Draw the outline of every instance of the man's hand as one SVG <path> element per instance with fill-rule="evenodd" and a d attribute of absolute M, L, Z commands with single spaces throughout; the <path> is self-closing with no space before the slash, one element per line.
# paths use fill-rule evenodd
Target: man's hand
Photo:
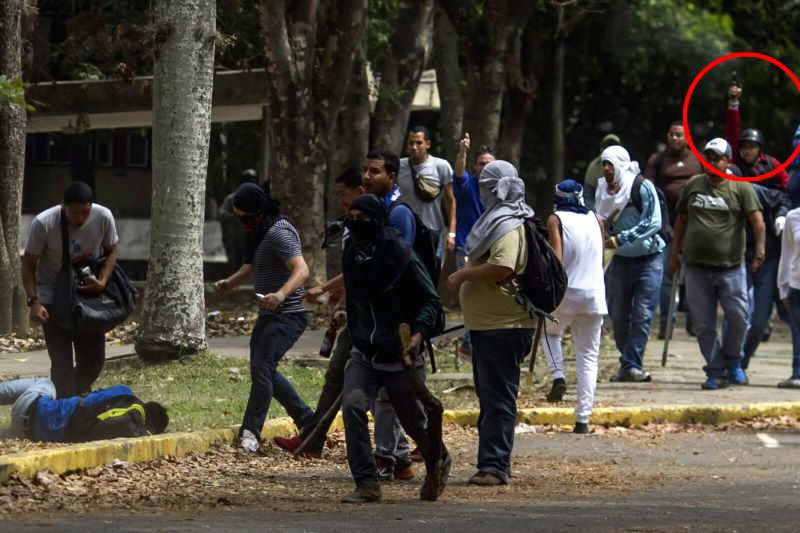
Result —
<path fill-rule="evenodd" d="M 751 265 L 751 269 L 752 271 L 756 271 L 763 263 L 765 259 L 765 255 L 762 251 L 761 253 L 756 253 Z"/>
<path fill-rule="evenodd" d="M 317 286 L 307 290 L 304 299 L 306 301 L 309 303 L 317 303 L 320 297 L 324 295 L 326 291 L 324 290 L 322 286 Z"/>
<path fill-rule="evenodd" d="M 790 311 L 790 304 L 788 298 L 784 299 L 781 300 L 781 301 L 784 307 L 787 311 Z"/>
<path fill-rule="evenodd" d="M 786 217 L 784 216 L 780 216 L 775 219 L 774 224 L 774 228 L 775 234 L 776 236 L 780 236 L 784 229 L 785 225 Z"/>
<path fill-rule="evenodd" d="M 269 310 L 275 310 L 281 306 L 284 302 L 286 297 L 280 290 L 266 295 L 258 301 L 259 307 Z"/>
<path fill-rule="evenodd" d="M 214 283 L 214 287 L 215 291 L 221 294 L 226 294 L 231 292 L 234 287 L 232 283 L 226 278 L 218 281 Z"/>
<path fill-rule="evenodd" d="M 100 293 L 104 291 L 106 287 L 106 283 L 101 281 L 94 276 L 89 276 L 84 279 L 82 284 L 77 287 L 78 290 L 85 293 Z"/>
<path fill-rule="evenodd" d="M 449 234 L 448 234 L 445 241 L 447 251 L 451 251 L 451 252 L 455 250 L 455 238 Z"/>
<path fill-rule="evenodd" d="M 740 98 L 742 94 L 742 88 L 734 85 L 729 88 L 728 94 L 730 102 L 731 101 L 738 101 Z"/>
<path fill-rule="evenodd" d="M 459 269 L 450 275 L 447 280 L 447 286 L 450 291 L 454 292 L 458 292 L 464 280 L 461 275 L 462 273 Z"/>
<path fill-rule="evenodd" d="M 620 243 L 619 239 L 615 236 L 614 236 L 607 238 L 605 241 L 605 248 L 611 249 L 615 249 L 619 248 L 620 244 Z"/>
<path fill-rule="evenodd" d="M 460 140 L 459 145 L 459 154 L 466 154 L 470 147 L 470 138 L 468 133 L 465 133 L 463 138 Z"/>
<path fill-rule="evenodd" d="M 681 265 L 680 257 L 679 253 L 673 252 L 670 259 L 670 265 L 671 271 L 674 275 L 679 269 Z"/>
<path fill-rule="evenodd" d="M 43 324 L 49 319 L 49 314 L 45 306 L 38 301 L 36 301 L 31 305 L 29 317 L 31 321 L 36 322 Z"/>
<path fill-rule="evenodd" d="M 422 344 L 423 338 L 421 333 L 414 333 L 410 339 L 410 343 L 406 349 L 404 353 L 404 359 L 408 359 L 413 362 L 415 361 L 419 354 L 420 348 Z"/>

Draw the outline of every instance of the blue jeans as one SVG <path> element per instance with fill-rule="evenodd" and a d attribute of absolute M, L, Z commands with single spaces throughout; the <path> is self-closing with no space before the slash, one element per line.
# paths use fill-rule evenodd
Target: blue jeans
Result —
<path fill-rule="evenodd" d="M 39 397 L 44 396 L 52 399 L 56 399 L 56 387 L 50 379 L 42 378 L 24 378 L 0 382 L 0 405 L 6 405 L 11 404 L 11 423 L 8 428 L 0 429 L 0 438 L 31 438 L 27 431 L 29 410 L 32 405 Z"/>
<path fill-rule="evenodd" d="M 479 441 L 477 468 L 507 481 L 511 473 L 510 460 L 517 417 L 517 399 L 520 375 L 520 365 L 531 349 L 533 329 L 506 329 L 481 331 L 471 330 L 474 387 L 479 400 L 480 413 L 478 419 Z"/>
<path fill-rule="evenodd" d="M 250 343 L 250 360 L 251 386 L 247 406 L 244 414 L 241 430 L 248 429 L 260 438 L 261 433 L 271 401 L 273 397 L 283 406 L 298 428 L 303 428 L 312 421 L 314 413 L 299 396 L 288 381 L 277 369 L 278 363 L 304 332 L 309 320 L 307 313 L 270 313 L 259 316 L 252 333 Z"/>
<path fill-rule="evenodd" d="M 685 271 L 686 294 L 700 349 L 706 363 L 703 369 L 709 378 L 719 378 L 726 377 L 729 369 L 734 367 L 740 363 L 741 353 L 749 325 L 749 315 L 745 265 L 721 268 L 687 265 Z M 727 324 L 721 344 L 717 334 L 717 304 L 722 307 Z"/>
<path fill-rule="evenodd" d="M 785 308 L 779 300 L 777 286 L 778 258 L 771 258 L 764 261 L 761 267 L 754 272 L 747 267 L 747 276 L 750 318 L 750 327 L 744 343 L 741 367 L 746 370 L 749 365 L 749 360 L 754 354 L 760 343 L 771 316 L 773 305 L 777 303 L 778 316 L 789 325 L 792 335 L 793 353 L 800 357 L 800 334 L 794 324 Z"/>
<path fill-rule="evenodd" d="M 796 289 L 790 289 L 788 296 L 789 308 L 789 316 L 793 326 L 793 340 L 794 338 L 794 331 L 800 329 L 800 292 Z M 800 351 L 795 347 L 793 351 L 792 372 L 792 379 L 800 379 Z M 778 306 L 785 309 L 781 301 Z"/>
<path fill-rule="evenodd" d="M 610 275 L 608 289 L 610 309 L 616 347 L 621 352 L 620 365 L 622 370 L 635 369 L 642 369 L 643 357 L 647 343 L 655 310 L 658 304 L 662 281 L 663 267 L 663 254 L 659 252 L 651 255 L 636 257 L 615 256 L 609 268 Z"/>

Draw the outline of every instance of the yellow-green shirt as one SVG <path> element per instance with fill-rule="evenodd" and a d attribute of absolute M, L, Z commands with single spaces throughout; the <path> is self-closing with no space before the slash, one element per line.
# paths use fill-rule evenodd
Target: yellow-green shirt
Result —
<path fill-rule="evenodd" d="M 486 330 L 524 328 L 533 328 L 535 324 L 523 307 L 517 304 L 512 293 L 496 284 L 480 281 L 465 281 L 461 286 L 459 295 L 466 328 L 472 330 Z M 489 252 L 478 260 L 473 266 L 479 266 L 485 263 L 510 268 L 518 275 L 523 272 L 527 262 L 527 244 L 525 239 L 524 226 L 520 227 L 505 234 L 491 246 Z"/>

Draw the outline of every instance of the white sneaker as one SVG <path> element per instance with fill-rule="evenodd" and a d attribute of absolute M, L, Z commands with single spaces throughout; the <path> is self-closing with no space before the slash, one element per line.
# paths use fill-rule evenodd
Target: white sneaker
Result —
<path fill-rule="evenodd" d="M 258 449 L 260 444 L 255 434 L 246 429 L 242 431 L 240 446 L 244 451 L 255 453 Z"/>

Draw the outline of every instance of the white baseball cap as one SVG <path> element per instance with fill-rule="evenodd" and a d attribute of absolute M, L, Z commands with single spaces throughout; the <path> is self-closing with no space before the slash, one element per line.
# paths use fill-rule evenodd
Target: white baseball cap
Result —
<path fill-rule="evenodd" d="M 706 144 L 703 153 L 710 151 L 722 156 L 726 156 L 730 158 L 732 155 L 731 147 L 727 141 L 721 138 L 714 138 Z"/>

